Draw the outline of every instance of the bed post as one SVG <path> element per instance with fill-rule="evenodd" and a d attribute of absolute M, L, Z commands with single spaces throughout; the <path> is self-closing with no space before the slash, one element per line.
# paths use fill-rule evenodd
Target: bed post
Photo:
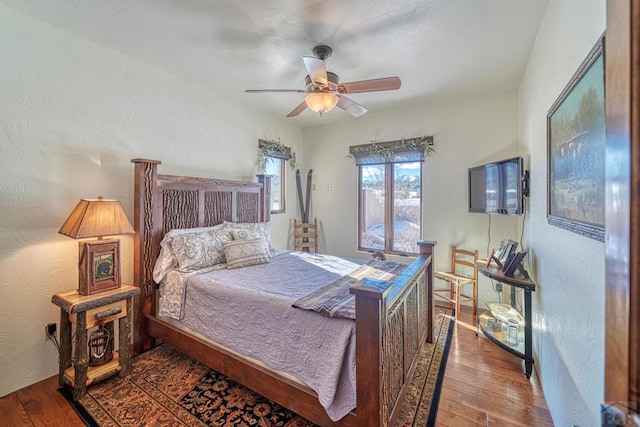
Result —
<path fill-rule="evenodd" d="M 382 424 L 382 373 L 380 373 L 382 341 L 383 304 L 384 292 L 389 286 L 391 282 L 366 278 L 360 284 L 350 288 L 350 292 L 356 296 L 356 381 L 357 387 L 356 406 L 358 425 L 367 426 L 381 426 L 387 424 Z"/>
<path fill-rule="evenodd" d="M 436 241 L 430 241 L 422 240 L 417 243 L 419 247 L 419 252 L 420 256 L 428 257 L 432 258 L 427 268 L 427 275 L 426 273 L 427 281 L 426 285 L 427 295 L 427 305 L 429 312 L 427 316 L 427 336 L 426 341 L 429 343 L 433 343 L 433 316 L 434 308 L 433 285 L 433 276 L 434 254 L 434 248 L 437 243 Z"/>
<path fill-rule="evenodd" d="M 156 288 L 152 275 L 154 262 L 158 255 L 153 244 L 155 225 L 153 215 L 154 198 L 157 193 L 157 165 L 161 163 L 160 161 L 144 159 L 132 159 L 135 166 L 134 193 L 134 285 L 140 288 L 141 294 L 134 299 L 134 353 L 140 353 L 152 347 L 154 343 L 152 338 L 147 334 L 145 316 L 155 312 L 155 296 Z"/>
<path fill-rule="evenodd" d="M 257 174 L 258 182 L 263 185 L 260 190 L 259 203 L 260 207 L 259 222 L 269 222 L 271 218 L 271 182 L 272 176 L 264 174 Z"/>
<path fill-rule="evenodd" d="M 409 382 L 413 376 L 422 345 L 426 342 L 432 342 L 433 310 L 432 282 L 434 241 L 421 241 L 417 243 L 420 249 L 419 257 L 391 282 L 366 278 L 349 290 L 356 298 L 356 381 L 357 385 L 356 410 L 358 425 L 384 427 L 394 424 L 407 391 Z"/>

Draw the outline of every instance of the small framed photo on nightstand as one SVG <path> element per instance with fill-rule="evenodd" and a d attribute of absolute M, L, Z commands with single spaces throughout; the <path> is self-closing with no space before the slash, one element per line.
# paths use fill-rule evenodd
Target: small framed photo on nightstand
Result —
<path fill-rule="evenodd" d="M 108 290 L 119 288 L 121 283 L 120 279 L 119 250 L 119 240 L 116 239 L 112 240 L 101 240 L 86 242 L 80 246 L 80 260 L 79 267 L 80 271 L 78 293 L 85 295 L 89 295 Z"/>

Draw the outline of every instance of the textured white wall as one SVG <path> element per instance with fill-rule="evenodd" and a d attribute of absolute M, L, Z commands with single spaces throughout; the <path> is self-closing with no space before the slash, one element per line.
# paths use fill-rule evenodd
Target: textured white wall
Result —
<path fill-rule="evenodd" d="M 561 426 L 575 425 L 590 426 L 599 425 L 599 403 L 603 400 L 604 380 L 604 248 L 603 243 L 548 225 L 546 219 L 546 183 L 547 169 L 546 138 L 546 117 L 548 110 L 587 54 L 605 29 L 605 0 L 551 0 L 544 18 L 521 85 L 519 97 L 520 138 L 530 153 L 530 162 L 532 170 L 530 220 L 526 227 L 538 289 L 534 294 L 535 331 L 534 342 L 538 370 L 555 424 Z"/>
<path fill-rule="evenodd" d="M 121 200 L 129 219 L 133 219 L 133 169 L 129 159 L 140 157 L 162 160 L 161 173 L 190 174 L 227 179 L 254 179 L 258 139 L 281 138 L 282 142 L 292 146 L 302 160 L 301 131 L 290 124 L 269 119 L 242 106 L 231 103 L 200 87 L 86 40 L 0 6 L 0 156 L 0 396 L 55 374 L 57 370 L 57 355 L 53 344 L 44 338 L 44 324 L 59 321 L 59 311 L 50 301 L 52 294 L 77 287 L 77 242 L 56 232 L 80 198 L 102 196 Z M 273 216 L 275 246 L 285 247 L 290 215 L 295 215 L 295 182 L 288 182 L 288 214 Z M 132 236 L 122 236 L 122 281 L 132 281 Z"/>
<path fill-rule="evenodd" d="M 371 112 L 359 119 L 342 124 L 311 128 L 304 131 L 305 154 L 314 170 L 316 189 L 313 194 L 311 215 L 316 217 L 321 225 L 320 249 L 329 253 L 353 257 L 369 257 L 369 253 L 357 253 L 357 172 L 353 160 L 347 157 L 350 145 L 366 144 L 371 140 L 386 141 L 425 135 L 434 135 L 436 153 L 425 161 L 423 172 L 423 239 L 437 241 L 435 267 L 441 269 L 448 269 L 451 244 L 479 250 L 481 258 L 487 255 L 487 245 L 493 249 L 505 238 L 519 240 L 518 225 L 524 218 L 520 216 L 491 215 L 491 243 L 488 242 L 489 216 L 485 214 L 468 213 L 467 168 L 490 161 L 512 157 L 518 154 L 517 96 L 515 92 L 485 97 L 454 101 L 443 100 L 417 104 L 411 108 L 399 109 L 390 114 L 378 115 Z M 480 305 L 497 299 L 488 280 L 481 277 L 479 291 Z"/>

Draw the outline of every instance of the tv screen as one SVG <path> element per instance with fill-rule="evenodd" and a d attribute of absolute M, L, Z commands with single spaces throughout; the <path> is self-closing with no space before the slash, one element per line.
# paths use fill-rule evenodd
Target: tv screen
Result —
<path fill-rule="evenodd" d="M 486 180 L 485 165 L 469 169 L 469 212 L 486 213 Z"/>
<path fill-rule="evenodd" d="M 471 168 L 468 170 L 469 184 L 469 212 L 496 214 L 503 214 L 520 215 L 524 212 L 523 203 L 523 157 L 516 157 Z"/>

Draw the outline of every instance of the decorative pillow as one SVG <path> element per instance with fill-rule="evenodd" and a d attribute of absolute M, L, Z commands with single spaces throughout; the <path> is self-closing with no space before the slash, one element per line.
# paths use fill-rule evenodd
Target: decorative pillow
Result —
<path fill-rule="evenodd" d="M 224 252 L 221 241 L 232 240 L 227 228 L 223 223 L 215 226 L 186 229 L 175 229 L 166 233 L 161 243 L 160 255 L 154 267 L 153 278 L 159 284 L 169 271 L 177 267 L 182 272 L 195 270 L 224 262 Z"/>
<path fill-rule="evenodd" d="M 269 252 L 261 238 L 255 238 L 257 239 L 239 240 L 227 241 L 222 243 L 223 246 L 227 264 L 227 269 L 231 269 L 254 265 L 262 264 L 270 262 Z"/>
<path fill-rule="evenodd" d="M 231 228 L 230 233 L 233 239 L 234 240 L 238 240 L 259 239 L 264 240 L 262 233 L 259 233 L 254 230 L 250 229 L 241 229 Z"/>
<path fill-rule="evenodd" d="M 234 240 L 241 240 L 246 238 L 242 237 L 236 238 L 235 236 L 240 236 L 241 234 L 240 230 L 246 230 L 248 238 L 254 238 L 258 237 L 262 238 L 270 252 L 275 250 L 272 243 L 270 229 L 271 222 L 245 223 L 224 222 L 225 226 L 229 228 L 231 231 Z M 233 235 L 235 231 L 236 235 Z"/>
<path fill-rule="evenodd" d="M 171 242 L 171 248 L 178 262 L 178 270 L 185 272 L 192 271 L 224 262 L 225 258 L 222 243 L 230 240 L 230 236 L 226 230 L 221 230 L 202 233 L 184 234 L 175 237 Z"/>

